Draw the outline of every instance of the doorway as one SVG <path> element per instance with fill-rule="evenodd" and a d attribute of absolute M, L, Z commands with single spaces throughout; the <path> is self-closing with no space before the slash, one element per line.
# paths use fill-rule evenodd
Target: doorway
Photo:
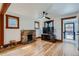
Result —
<path fill-rule="evenodd" d="M 64 39 L 67 40 L 67 39 L 70 40 L 75 40 L 75 26 L 74 22 L 67 22 L 65 23 L 64 24 Z"/>
<path fill-rule="evenodd" d="M 77 26 L 77 20 L 78 20 L 76 16 L 71 17 L 63 18 L 62 17 L 61 24 L 61 40 L 64 41 L 76 41 L 77 37 L 76 38 Z"/>

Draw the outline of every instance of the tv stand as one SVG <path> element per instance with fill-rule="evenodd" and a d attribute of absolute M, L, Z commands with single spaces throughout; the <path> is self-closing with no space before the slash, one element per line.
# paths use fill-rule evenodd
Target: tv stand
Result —
<path fill-rule="evenodd" d="M 44 40 L 52 42 L 56 42 L 55 36 L 53 35 L 47 34 L 43 34 L 41 35 L 42 39 L 43 40 Z"/>

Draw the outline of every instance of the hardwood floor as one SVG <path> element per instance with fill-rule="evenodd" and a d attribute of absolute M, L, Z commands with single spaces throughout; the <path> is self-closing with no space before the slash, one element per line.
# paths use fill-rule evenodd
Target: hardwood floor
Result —
<path fill-rule="evenodd" d="M 36 39 L 38 40 L 34 42 L 29 44 L 20 46 L 16 48 L 3 53 L 0 53 L 1 56 L 79 56 L 79 52 L 76 48 L 74 44 L 69 43 L 65 42 L 67 43 L 59 42 L 53 43 L 41 40 L 42 39 Z"/>

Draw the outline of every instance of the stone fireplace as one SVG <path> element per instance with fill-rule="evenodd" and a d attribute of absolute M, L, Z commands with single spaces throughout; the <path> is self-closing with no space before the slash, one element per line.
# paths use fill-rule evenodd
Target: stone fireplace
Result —
<path fill-rule="evenodd" d="M 35 30 L 21 30 L 21 41 L 23 44 L 30 43 L 34 41 L 35 41 L 36 35 L 36 34 Z"/>

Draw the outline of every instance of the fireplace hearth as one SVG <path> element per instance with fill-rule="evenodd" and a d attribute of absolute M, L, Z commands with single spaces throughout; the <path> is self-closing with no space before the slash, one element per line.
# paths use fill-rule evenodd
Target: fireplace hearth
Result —
<path fill-rule="evenodd" d="M 30 43 L 34 42 L 36 37 L 35 32 L 35 30 L 22 30 L 21 33 L 21 41 L 23 44 Z"/>

